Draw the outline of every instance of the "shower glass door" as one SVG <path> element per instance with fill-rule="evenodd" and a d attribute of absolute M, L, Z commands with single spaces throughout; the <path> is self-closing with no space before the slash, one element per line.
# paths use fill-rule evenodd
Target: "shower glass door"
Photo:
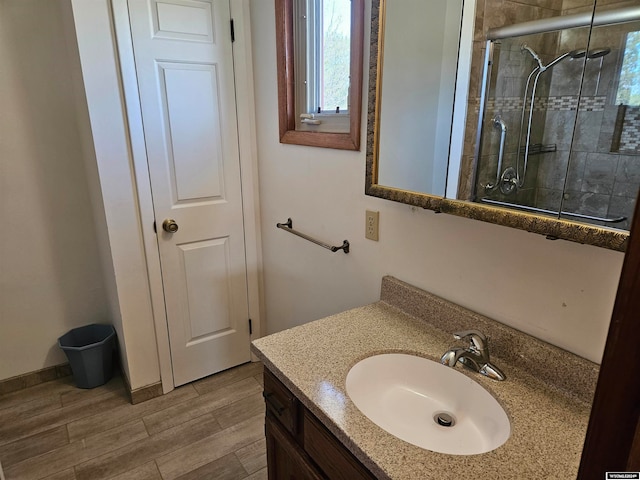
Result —
<path fill-rule="evenodd" d="M 562 199 L 562 211 L 580 212 L 588 216 L 604 219 L 589 221 L 598 225 L 624 229 L 629 229 L 631 217 L 640 185 L 640 21 L 612 25 L 594 26 L 590 32 L 576 128 L 572 143 L 570 157 Z M 605 6 L 597 6 L 596 15 L 605 11 Z"/>
<path fill-rule="evenodd" d="M 571 45 L 561 45 L 559 31 L 497 40 L 488 45 L 493 51 L 491 62 L 491 73 L 484 110 L 478 167 L 476 178 L 476 202 L 522 206 L 524 210 L 557 216 L 562 203 L 562 192 L 576 117 L 581 75 L 584 61 L 579 52 L 586 50 L 587 41 L 578 39 Z M 562 78 L 562 82 L 553 83 L 553 78 Z M 588 27 L 580 29 L 588 33 Z"/>
<path fill-rule="evenodd" d="M 609 227 L 627 229 L 640 184 L 640 21 L 619 22 L 620 15 L 610 15 L 618 6 L 608 4 L 597 10 L 592 2 L 591 11 L 575 13 L 570 4 L 565 11 L 560 5 L 549 19 L 538 22 L 536 34 L 513 35 L 513 30 L 497 28 L 498 33 L 489 31 L 486 45 L 485 74 L 479 108 L 478 142 L 476 148 L 473 200 L 477 202 L 520 209 L 527 212 Z M 556 19 L 576 18 L 581 14 L 581 20 L 568 27 L 559 28 Z M 601 20 L 605 18 L 616 18 L 614 25 Z M 598 26 L 591 26 L 594 17 Z"/>

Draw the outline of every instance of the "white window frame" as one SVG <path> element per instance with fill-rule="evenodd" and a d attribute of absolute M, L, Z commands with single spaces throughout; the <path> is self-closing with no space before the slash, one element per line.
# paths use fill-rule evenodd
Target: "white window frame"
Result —
<path fill-rule="evenodd" d="M 317 111 L 320 100 L 319 96 L 321 77 L 321 67 L 320 62 L 322 45 L 320 39 L 322 32 L 322 0 L 294 0 L 294 16 L 297 20 L 294 24 L 294 42 L 296 51 L 294 69 L 295 73 L 296 121 L 296 130 L 322 132 L 348 133 L 350 129 L 350 95 L 345 109 L 337 113 L 331 110 Z"/>

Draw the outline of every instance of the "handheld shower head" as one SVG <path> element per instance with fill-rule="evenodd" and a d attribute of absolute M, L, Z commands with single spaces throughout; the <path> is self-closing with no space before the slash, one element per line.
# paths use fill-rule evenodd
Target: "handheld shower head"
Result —
<path fill-rule="evenodd" d="M 543 64 L 541 59 L 536 52 L 525 43 L 521 45 L 521 51 L 527 51 L 536 61 L 541 71 L 543 71 L 545 68 Z"/>

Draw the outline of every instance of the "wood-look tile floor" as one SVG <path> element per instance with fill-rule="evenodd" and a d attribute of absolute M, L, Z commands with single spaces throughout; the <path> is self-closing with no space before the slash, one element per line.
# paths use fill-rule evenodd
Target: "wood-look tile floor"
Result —
<path fill-rule="evenodd" d="M 97 480 L 104 479 L 131 480 L 180 479 L 267 480 L 264 429 L 264 403 L 262 397 L 262 363 L 248 363 L 179 388 L 166 395 L 135 405 L 129 403 L 121 377 L 117 376 L 105 385 L 89 390 L 77 389 L 69 376 L 20 391 L 0 396 L 0 460 L 7 480 L 28 480 L 45 478 L 51 480 Z"/>

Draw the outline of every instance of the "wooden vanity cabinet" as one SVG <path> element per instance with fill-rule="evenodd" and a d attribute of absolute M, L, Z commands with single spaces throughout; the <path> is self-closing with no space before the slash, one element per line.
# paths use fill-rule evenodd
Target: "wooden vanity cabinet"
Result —
<path fill-rule="evenodd" d="M 322 479 L 339 480 L 371 480 L 376 479 L 342 444 L 272 373 L 265 369 L 264 374 L 264 395 L 266 406 L 265 428 L 267 448 L 268 476 L 269 480 L 318 480 Z"/>

